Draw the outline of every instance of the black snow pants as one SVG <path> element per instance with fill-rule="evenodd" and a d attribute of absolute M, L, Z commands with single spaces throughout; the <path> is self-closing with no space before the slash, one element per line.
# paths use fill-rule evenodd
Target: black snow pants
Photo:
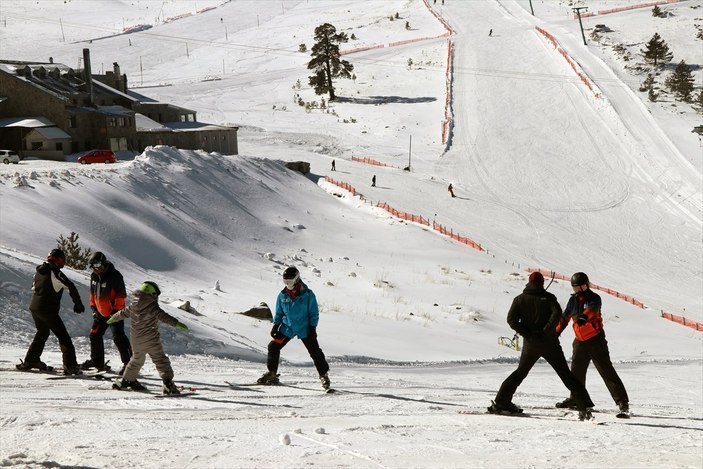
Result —
<path fill-rule="evenodd" d="M 317 337 L 305 337 L 307 338 L 301 339 L 314 363 L 319 375 L 322 376 L 329 371 L 329 366 L 323 352 L 320 347 L 318 342 Z M 277 372 L 280 358 L 280 353 L 282 349 L 292 338 L 284 336 L 280 343 L 275 340 L 271 340 L 268 346 L 267 367 L 269 371 Z"/>
<path fill-rule="evenodd" d="M 55 313 L 39 314 L 32 312 L 32 316 L 37 330 L 33 340 L 29 347 L 25 357 L 25 363 L 33 364 L 40 361 L 46 341 L 52 331 L 57 338 L 62 352 L 64 369 L 77 367 L 77 362 L 75 349 L 68 332 L 60 316 L 58 310 Z"/>
<path fill-rule="evenodd" d="M 109 325 L 107 323 L 108 318 L 96 313 L 90 333 L 91 355 L 91 359 L 95 366 L 101 367 L 105 362 L 105 356 L 103 336 L 108 328 L 112 329 L 113 340 L 120 354 L 121 361 L 124 365 L 128 364 L 132 355 L 132 352 L 129 340 L 124 330 L 124 321 L 119 321 Z"/>
<path fill-rule="evenodd" d="M 573 352 L 571 364 L 571 371 L 581 383 L 585 385 L 587 370 L 591 361 L 592 361 L 603 380 L 615 403 L 619 404 L 620 402 L 629 403 L 629 398 L 623 383 L 613 366 L 609 354 L 608 344 L 604 332 L 588 340 L 582 342 L 575 339 L 573 343 Z"/>
<path fill-rule="evenodd" d="M 502 384 L 495 398 L 496 405 L 511 403 L 515 392 L 539 358 L 544 358 L 554 370 L 564 384 L 574 395 L 579 411 L 594 405 L 585 387 L 569 369 L 567 362 L 557 336 L 551 336 L 534 339 L 529 338 L 525 340 L 518 367 Z"/>

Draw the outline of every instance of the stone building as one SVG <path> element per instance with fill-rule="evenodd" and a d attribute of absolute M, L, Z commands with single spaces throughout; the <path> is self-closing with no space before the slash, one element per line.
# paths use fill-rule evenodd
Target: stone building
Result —
<path fill-rule="evenodd" d="M 199 149 L 231 155 L 238 154 L 237 132 L 239 128 L 197 122 L 196 111 L 165 103 L 161 103 L 128 89 L 127 76 L 122 74 L 117 63 L 113 64 L 113 70 L 101 75 L 91 74 L 89 49 L 83 49 L 84 69 L 79 71 L 52 61 L 41 63 L 0 60 L 0 148 L 15 150 L 23 157 L 30 156 L 49 159 L 65 159 L 65 155 L 95 149 L 125 150 L 139 152 L 148 146 L 167 145 L 183 149 Z"/>

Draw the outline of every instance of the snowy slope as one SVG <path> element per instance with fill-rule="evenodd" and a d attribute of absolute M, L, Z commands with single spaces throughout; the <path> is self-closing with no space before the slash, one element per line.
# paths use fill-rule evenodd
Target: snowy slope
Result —
<path fill-rule="evenodd" d="M 649 117 L 605 61 L 577 44 L 580 36 L 563 5 L 529 16 L 527 2 L 427 2 L 454 29 L 453 126 L 450 144 L 441 143 L 446 85 L 447 31 L 422 1 L 128 1 L 41 1 L 36 4 L 3 0 L 0 57 L 75 63 L 87 45 L 96 64 L 118 61 L 138 92 L 198 110 L 201 121 L 240 125 L 240 157 L 157 147 L 109 166 L 29 161 L 0 168 L 0 327 L 1 461 L 7 467 L 504 467 L 697 467 L 703 457 L 702 333 L 660 318 L 660 308 L 701 321 L 701 178 L 694 147 L 670 145 L 671 115 Z M 23 356 L 34 331 L 27 309 L 32 272 L 58 237 L 73 231 L 88 248 L 104 251 L 123 274 L 130 290 L 149 277 L 162 287 L 161 306 L 191 327 L 187 334 L 162 326 L 162 336 L 179 384 L 197 388 L 198 395 L 173 401 L 109 390 L 109 382 L 55 379 L 8 371 Z M 552 268 L 566 275 L 582 269 L 595 281 L 645 301 L 644 310 L 602 292 L 604 320 L 612 358 L 630 394 L 635 419 L 615 420 L 611 397 L 593 368 L 586 383 L 597 407 L 595 427 L 551 407 L 567 393 L 547 364 L 539 363 L 514 397 L 535 419 L 482 416 L 503 379 L 515 368 L 520 353 L 498 344 L 498 337 L 514 335 L 505 323 L 507 308 L 526 283 L 527 267 Z M 296 264 L 321 303 L 320 342 L 330 362 L 335 395 L 323 395 L 303 345 L 294 340 L 283 352 L 282 381 L 299 387 L 230 387 L 224 382 L 251 383 L 263 372 L 270 323 L 236 314 L 262 302 L 273 306 L 284 266 Z M 320 101 L 307 86 L 306 55 L 296 52 L 323 20 L 359 37 L 349 48 L 420 38 L 434 39 L 351 54 L 357 81 L 338 82 L 341 100 L 328 111 L 306 111 L 293 103 L 294 94 Z M 441 223 L 481 243 L 489 252 L 475 251 L 419 224 L 402 221 L 373 205 L 379 201 Z M 554 48 L 535 32 L 535 24 L 550 30 L 594 77 L 605 98 L 598 100 L 583 86 Z M 89 316 L 73 314 L 65 298 L 62 313 L 82 361 L 89 356 Z M 157 394 L 160 380 L 149 360 L 139 379 Z M 308 160 L 313 169 L 307 177 L 285 169 L 283 161 Z M 87 302 L 88 272 L 67 271 Z M 352 184 L 364 197 L 356 197 L 324 181 L 324 175 Z M 56 341 L 50 338 L 43 357 L 50 365 L 62 362 Z M 560 280 L 548 287 L 564 305 L 571 289 Z M 96 40 L 140 23 L 154 26 L 142 32 Z M 368 156 L 395 167 L 370 166 L 351 161 L 352 156 Z M 566 331 L 561 342 L 568 357 L 573 333 Z M 105 342 L 112 363 L 119 359 L 108 335 Z M 447 183 L 454 183 L 457 199 L 446 194 Z M 176 308 L 189 300 L 193 313 Z M 411 157 L 413 172 L 401 171 Z"/>

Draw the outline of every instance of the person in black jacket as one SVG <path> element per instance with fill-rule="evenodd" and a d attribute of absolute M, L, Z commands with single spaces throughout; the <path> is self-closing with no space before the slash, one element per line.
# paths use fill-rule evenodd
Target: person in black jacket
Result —
<path fill-rule="evenodd" d="M 529 276 L 528 283 L 522 293 L 515 298 L 508 313 L 507 321 L 511 328 L 524 337 L 524 343 L 518 367 L 502 384 L 492 404 L 487 410 L 492 413 L 522 413 L 521 409 L 511 402 L 515 392 L 539 358 L 544 358 L 552 367 L 565 385 L 575 396 L 580 420 L 587 420 L 591 418 L 590 408 L 594 405 L 585 387 L 570 371 L 556 332 L 556 326 L 561 317 L 561 308 L 555 296 L 544 289 L 544 276 L 539 272 L 534 272 Z"/>
<path fill-rule="evenodd" d="M 74 313 L 83 313 L 85 309 L 77 289 L 60 269 L 65 266 L 65 255 L 61 249 L 53 249 L 49 254 L 46 262 L 36 268 L 32 286 L 33 294 L 29 308 L 36 326 L 37 332 L 26 354 L 24 361 L 17 365 L 17 369 L 27 371 L 35 368 L 43 370 L 48 369 L 47 365 L 40 360 L 45 344 L 51 331 L 58 338 L 63 357 L 64 375 L 76 375 L 81 374 L 76 358 L 76 353 L 71 339 L 59 314 L 61 298 L 64 289 L 68 289 L 69 293 L 74 304 Z"/>

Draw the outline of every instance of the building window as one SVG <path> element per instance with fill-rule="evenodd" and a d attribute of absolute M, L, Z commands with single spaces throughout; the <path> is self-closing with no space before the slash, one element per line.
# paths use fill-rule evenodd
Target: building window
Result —
<path fill-rule="evenodd" d="M 36 142 L 31 142 L 31 149 L 34 150 L 41 150 L 43 146 L 43 142 L 39 141 L 34 141 Z"/>
<path fill-rule="evenodd" d="M 56 145 L 56 150 L 59 151 L 63 151 L 63 143 L 61 142 L 57 142 Z"/>
<path fill-rule="evenodd" d="M 76 128 L 77 126 L 77 120 L 75 115 L 73 115 L 69 117 L 69 127 L 72 128 Z"/>

